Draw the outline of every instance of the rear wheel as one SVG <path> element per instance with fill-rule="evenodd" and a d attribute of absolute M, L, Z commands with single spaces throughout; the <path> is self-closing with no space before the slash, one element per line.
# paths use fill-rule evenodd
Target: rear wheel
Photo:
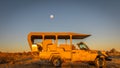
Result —
<path fill-rule="evenodd" d="M 60 67 L 61 65 L 61 59 L 57 58 L 54 58 L 52 62 L 55 67 Z"/>
<path fill-rule="evenodd" d="M 95 63 L 96 67 L 99 68 L 106 68 L 106 62 L 104 58 L 96 58 Z"/>

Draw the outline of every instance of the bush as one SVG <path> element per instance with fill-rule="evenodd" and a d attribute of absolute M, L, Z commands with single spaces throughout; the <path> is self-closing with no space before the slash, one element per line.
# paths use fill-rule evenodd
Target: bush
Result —
<path fill-rule="evenodd" d="M 11 62 L 15 62 L 28 58 L 32 58 L 32 56 L 30 52 L 26 53 L 24 52 L 22 53 L 0 53 L 0 64 L 8 63 Z"/>

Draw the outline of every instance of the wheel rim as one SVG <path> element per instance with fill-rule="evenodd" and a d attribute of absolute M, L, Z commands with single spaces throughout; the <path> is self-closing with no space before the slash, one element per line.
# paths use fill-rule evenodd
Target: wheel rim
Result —
<path fill-rule="evenodd" d="M 55 59 L 53 62 L 54 66 L 60 66 L 60 60 L 59 59 Z"/>

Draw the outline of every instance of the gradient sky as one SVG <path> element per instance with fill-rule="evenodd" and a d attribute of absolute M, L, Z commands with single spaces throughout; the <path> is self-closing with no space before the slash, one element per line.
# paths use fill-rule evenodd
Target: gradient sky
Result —
<path fill-rule="evenodd" d="M 11 52 L 30 51 L 30 49 L 27 40 L 27 36 L 29 32 L 34 32 L 38 31 L 39 32 L 43 31 L 56 32 L 74 32 L 90 34 L 93 35 L 84 40 L 88 45 L 91 49 L 106 50 L 110 50 L 111 48 L 115 48 L 118 50 L 120 50 L 120 1 L 118 0 L 0 0 L 0 51 Z M 55 18 L 51 20 L 49 16 L 52 14 L 55 15 Z"/>

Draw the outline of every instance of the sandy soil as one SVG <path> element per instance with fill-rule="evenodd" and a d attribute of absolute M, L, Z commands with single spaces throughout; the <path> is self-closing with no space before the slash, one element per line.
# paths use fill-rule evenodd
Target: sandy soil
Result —
<path fill-rule="evenodd" d="M 49 68 L 47 67 L 51 68 L 55 68 L 52 64 L 48 63 L 42 62 L 38 59 L 28 58 L 29 59 L 25 59 L 14 63 L 10 62 L 12 63 L 2 64 L 0 64 L 0 68 Z M 91 65 L 90 67 L 90 65 L 85 63 L 76 62 L 74 63 L 64 63 L 63 62 L 62 67 L 58 67 L 61 68 L 95 68 L 95 67 Z M 107 61 L 107 65 L 106 68 L 120 68 L 120 59 L 113 59 L 113 61 Z"/>

